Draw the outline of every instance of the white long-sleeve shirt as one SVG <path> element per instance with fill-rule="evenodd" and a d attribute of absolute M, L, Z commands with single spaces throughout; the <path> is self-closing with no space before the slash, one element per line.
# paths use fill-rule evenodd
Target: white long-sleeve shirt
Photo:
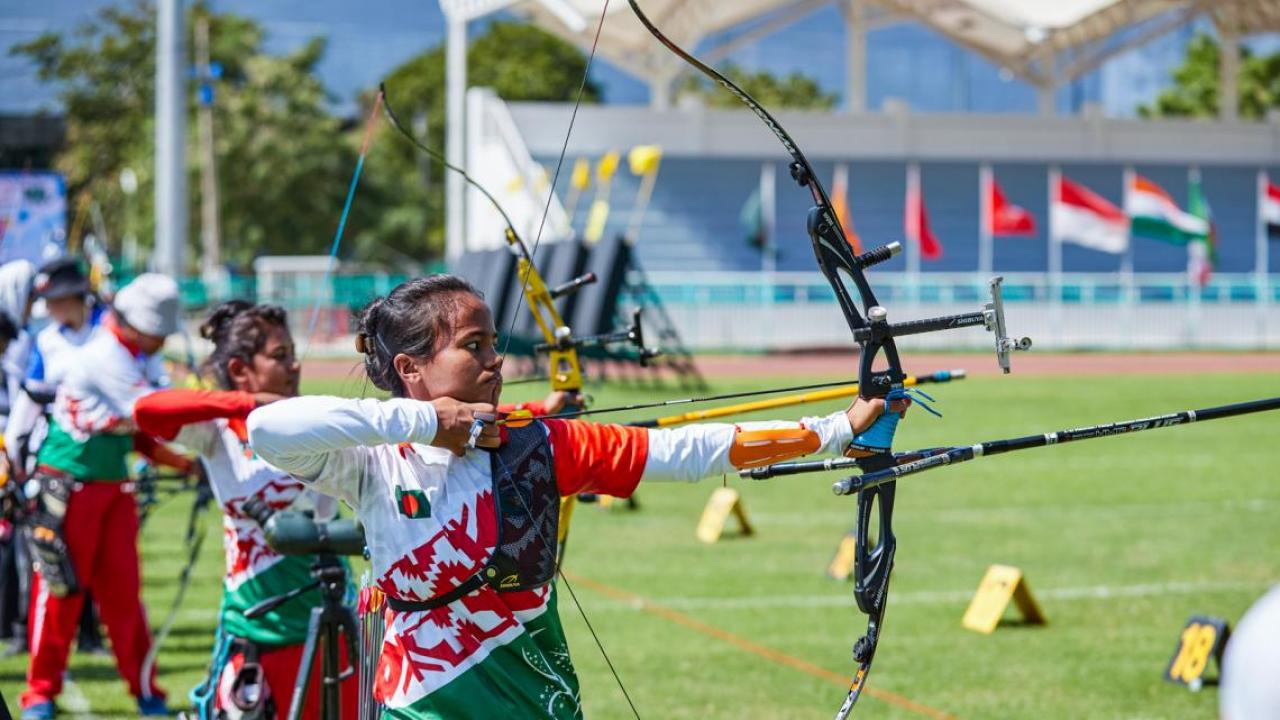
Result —
<path fill-rule="evenodd" d="M 490 453 L 473 449 L 461 457 L 430 445 L 436 434 L 437 418 L 432 404 L 402 398 L 384 401 L 311 396 L 281 401 L 255 410 L 247 419 L 251 447 L 268 462 L 325 493 L 341 497 L 355 509 L 364 526 L 376 584 L 391 597 L 424 601 L 452 590 L 483 568 L 498 542 Z M 454 717 L 538 716 L 573 717 L 578 708 L 576 682 L 557 617 L 548 612 L 551 586 L 524 592 L 499 593 L 487 585 L 450 604 L 427 612 L 390 613 L 379 667 L 377 696 L 390 707 Z M 556 481 L 562 497 L 584 492 L 628 496 L 640 480 L 690 481 L 734 471 L 728 457 L 736 432 L 734 424 L 707 424 L 656 430 L 561 420 L 543 421 L 553 457 Z M 839 452 L 853 436 L 844 413 L 802 421 L 819 436 L 823 452 Z M 501 683 L 506 690 L 491 697 L 476 697 L 474 682 Z M 415 503 L 411 512 L 397 499 L 411 495 L 425 500 L 426 513 Z M 742 428 L 796 427 L 796 423 L 748 423 Z"/>

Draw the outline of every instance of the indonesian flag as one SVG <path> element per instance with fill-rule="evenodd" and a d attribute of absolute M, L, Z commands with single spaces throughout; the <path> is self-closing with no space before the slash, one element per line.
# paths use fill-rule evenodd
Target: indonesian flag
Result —
<path fill-rule="evenodd" d="M 835 167 L 833 177 L 831 195 L 832 205 L 841 226 L 854 254 L 859 254 L 863 253 L 860 238 L 854 228 L 848 203 L 848 166 L 844 163 L 838 163 Z"/>
<path fill-rule="evenodd" d="M 1032 236 L 1036 231 L 1034 216 L 1026 209 L 1008 202 L 1002 190 L 991 173 L 983 177 L 989 180 L 987 190 L 984 196 L 989 211 L 986 216 L 989 223 L 987 230 L 991 236 Z"/>
<path fill-rule="evenodd" d="M 1121 255 L 1127 251 L 1129 240 L 1129 220 L 1121 209 L 1089 189 L 1062 176 L 1057 176 L 1056 187 L 1052 188 L 1052 201 L 1050 209 L 1050 237 L 1062 242 L 1069 242 L 1103 252 Z"/>
<path fill-rule="evenodd" d="M 1259 217 L 1272 239 L 1280 238 L 1280 188 L 1271 182 L 1264 174 L 1260 180 L 1259 195 Z"/>
<path fill-rule="evenodd" d="M 1135 236 L 1144 237 L 1180 245 L 1206 238 L 1209 233 L 1209 225 L 1206 220 L 1181 209 L 1165 190 L 1152 181 L 1135 173 L 1131 175 L 1125 195 L 1125 210 L 1130 215 L 1131 233 Z"/>
<path fill-rule="evenodd" d="M 918 247 L 921 259 L 936 260 L 942 258 L 942 246 L 930 228 L 921 189 L 919 166 L 914 163 L 908 166 L 904 230 L 907 239 Z"/>

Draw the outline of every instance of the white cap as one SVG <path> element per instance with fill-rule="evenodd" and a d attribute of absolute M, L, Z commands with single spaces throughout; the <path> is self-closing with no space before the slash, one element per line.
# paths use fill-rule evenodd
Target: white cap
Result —
<path fill-rule="evenodd" d="M 123 321 L 139 332 L 156 337 L 165 337 L 178 331 L 180 320 L 180 303 L 179 290 L 175 281 L 168 276 L 154 273 L 141 274 L 115 295 L 112 305 Z"/>

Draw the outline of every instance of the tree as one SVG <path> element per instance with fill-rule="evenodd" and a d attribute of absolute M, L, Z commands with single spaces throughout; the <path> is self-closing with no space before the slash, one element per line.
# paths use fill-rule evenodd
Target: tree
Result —
<path fill-rule="evenodd" d="M 835 93 L 824 93 L 815 80 L 799 72 L 793 72 L 780 78 L 766 71 L 749 71 L 729 62 L 720 72 L 767 107 L 800 110 L 829 111 L 835 107 L 838 97 Z M 741 101 L 721 85 L 699 74 L 686 75 L 678 91 L 678 95 L 698 97 L 710 107 L 741 107 Z"/>
<path fill-rule="evenodd" d="M 215 129 L 225 258 L 245 264 L 255 256 L 274 253 L 323 252 L 328 246 L 356 152 L 340 123 L 327 112 L 328 95 L 314 72 L 326 46 L 318 37 L 289 55 L 277 57 L 263 53 L 263 29 L 254 21 L 231 14 L 213 14 L 201 3 L 189 10 L 187 28 L 202 14 L 210 20 L 211 59 L 223 67 L 222 79 L 216 84 Z M 67 122 L 66 143 L 54 165 L 66 175 L 73 203 L 84 196 L 97 201 L 115 238 L 127 230 L 139 235 L 147 247 L 154 232 L 153 194 L 154 138 L 155 10 L 148 2 L 140 1 L 128 6 L 109 7 L 67 36 L 48 33 L 9 51 L 35 61 L 41 81 L 57 83 Z M 197 238 L 200 154 L 194 152 L 195 132 L 188 132 L 192 227 L 188 235 L 194 249 Z M 138 192 L 130 198 L 121 191 L 118 178 L 127 167 L 138 175 Z M 195 88 L 189 85 L 189 128 L 194 128 Z M 366 218 L 376 214 L 376 208 L 366 204 L 360 211 Z"/>
<path fill-rule="evenodd" d="M 363 193 L 378 198 L 377 203 L 388 210 L 373 225 L 355 233 L 353 242 L 360 256 L 392 260 L 410 258 L 418 262 L 444 255 L 444 184 L 446 169 L 411 146 L 384 124 L 380 128 L 371 150 Z M 497 20 L 470 43 L 467 60 L 469 86 L 492 88 L 503 100 L 569 102 L 575 100 L 586 71 L 586 56 L 572 45 L 532 25 Z M 386 77 L 385 86 L 400 119 L 421 135 L 424 145 L 445 151 L 445 49 L 441 44 L 401 64 Z M 589 78 L 583 88 L 583 102 L 594 103 L 600 99 L 600 87 Z M 367 113 L 374 100 L 375 90 L 368 90 L 361 103 Z"/>
<path fill-rule="evenodd" d="M 1167 117 L 1218 117 L 1220 100 L 1219 73 L 1220 45 L 1214 37 L 1201 32 L 1189 42 L 1184 60 L 1172 73 L 1174 86 L 1161 92 L 1152 105 L 1141 105 L 1137 113 L 1144 118 Z M 1269 110 L 1280 108 L 1280 52 L 1258 57 L 1248 47 L 1242 47 L 1238 80 L 1239 94 L 1239 116 L 1244 119 L 1260 120 L 1265 118 Z"/>

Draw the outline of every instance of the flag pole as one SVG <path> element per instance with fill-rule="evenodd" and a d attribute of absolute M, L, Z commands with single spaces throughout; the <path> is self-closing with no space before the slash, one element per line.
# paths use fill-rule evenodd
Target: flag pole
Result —
<path fill-rule="evenodd" d="M 983 162 L 979 169 L 979 200 L 980 217 L 978 269 L 983 281 L 993 273 L 993 218 L 992 195 L 993 173 L 992 168 L 989 162 Z"/>
<path fill-rule="evenodd" d="M 1258 168 L 1256 186 L 1255 241 L 1255 278 L 1258 338 L 1259 347 L 1265 349 L 1268 344 L 1268 313 L 1270 301 L 1269 276 L 1269 252 L 1266 223 L 1263 214 L 1263 204 L 1266 199 L 1267 182 L 1268 180 L 1265 168 Z"/>
<path fill-rule="evenodd" d="M 907 164 L 906 211 L 906 227 L 907 243 L 906 264 L 909 293 L 913 303 L 918 299 L 918 288 L 921 260 L 921 229 L 920 216 L 921 194 L 919 168 L 918 163 L 913 161 Z"/>
<path fill-rule="evenodd" d="M 1137 299 L 1135 295 L 1134 254 L 1134 239 L 1132 231 L 1132 221 L 1130 217 L 1130 230 L 1127 240 L 1125 252 L 1122 258 L 1120 272 L 1123 291 L 1123 310 L 1122 327 L 1126 335 L 1131 337 L 1133 329 L 1133 318 Z M 1122 206 L 1126 216 L 1130 216 L 1130 197 L 1136 174 L 1131 165 L 1125 165 L 1123 173 Z"/>
<path fill-rule="evenodd" d="M 1195 259 L 1199 256 L 1199 262 L 1209 262 L 1208 253 L 1208 236 L 1206 236 L 1203 243 L 1195 239 L 1188 240 L 1186 248 L 1187 254 L 1187 271 L 1184 278 L 1187 298 L 1187 322 L 1186 329 L 1188 346 L 1195 346 L 1199 337 L 1201 289 L 1199 274 L 1204 272 Z M 1188 186 L 1193 182 L 1198 186 L 1200 185 L 1200 171 L 1198 165 L 1192 164 L 1188 170 Z M 1206 202 L 1201 194 L 1199 203 Z M 1190 209 L 1190 197 L 1188 197 L 1187 209 Z M 1193 212 L 1203 212 L 1202 206 Z M 1203 188 L 1199 187 L 1198 192 L 1203 193 Z M 1208 224 L 1207 212 L 1205 219 Z"/>
<path fill-rule="evenodd" d="M 776 271 L 776 245 L 775 238 L 776 216 L 776 165 L 770 161 L 762 162 L 759 184 L 761 202 L 762 230 L 764 236 L 762 264 L 762 271 L 771 275 Z"/>
<path fill-rule="evenodd" d="M 1060 200 L 1059 195 L 1061 180 L 1060 168 L 1056 165 L 1049 165 L 1048 188 L 1049 228 L 1048 233 L 1049 250 L 1048 264 L 1049 296 L 1051 324 L 1058 336 L 1060 342 L 1063 337 L 1061 310 L 1062 261 L 1062 242 L 1054 221 L 1054 209 Z"/>

